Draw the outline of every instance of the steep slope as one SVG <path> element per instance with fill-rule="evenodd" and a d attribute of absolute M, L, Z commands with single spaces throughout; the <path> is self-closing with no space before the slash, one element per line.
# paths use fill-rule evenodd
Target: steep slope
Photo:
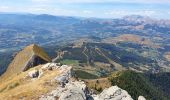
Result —
<path fill-rule="evenodd" d="M 116 56 L 115 59 L 110 57 L 113 55 L 108 53 L 112 51 L 111 50 L 107 50 L 105 44 L 99 43 L 82 43 L 84 44 L 78 47 L 76 46 L 69 46 L 62 48 L 59 50 L 58 51 L 58 55 L 55 60 L 57 61 L 55 62 L 59 62 L 63 64 L 71 64 L 78 67 L 78 69 L 80 69 L 84 71 L 88 71 L 90 73 L 97 75 L 97 76 L 102 76 L 108 74 L 108 72 L 112 71 L 116 69 L 117 70 L 121 70 L 126 69 L 121 66 L 123 65 L 118 64 Z M 91 70 L 95 69 L 94 70 L 94 71 Z M 113 45 L 108 45 L 111 46 Z M 98 75 L 97 74 L 98 72 Z"/>
<path fill-rule="evenodd" d="M 71 69 L 71 66 L 58 66 L 57 64 L 53 63 L 47 63 L 47 64 L 36 66 L 27 70 L 28 71 L 23 72 L 8 78 L 9 79 L 2 81 L 4 82 L 0 84 L 0 100 L 17 100 L 21 99 L 28 100 L 38 100 L 39 96 L 48 92 L 52 90 L 57 86 L 59 85 L 55 78 L 58 77 L 62 77 L 64 73 L 64 75 L 68 75 Z"/>
<path fill-rule="evenodd" d="M 146 78 L 147 76 L 150 82 L 151 81 L 154 85 L 154 86 L 159 88 L 160 89 L 164 92 L 165 95 L 166 93 L 166 97 L 167 95 L 170 99 L 170 94 L 169 96 L 170 92 L 170 73 L 168 72 L 164 72 L 166 73 L 162 73 L 150 74 L 151 73 L 146 74 Z"/>
<path fill-rule="evenodd" d="M 75 44 L 62 47 L 59 50 L 58 48 L 58 53 L 56 58 L 55 61 L 58 62 L 65 64 L 71 64 L 75 66 L 78 66 L 79 69 L 83 69 L 83 71 L 87 70 L 85 69 L 91 67 L 91 69 L 95 69 L 99 76 L 104 76 L 108 74 L 113 71 L 118 70 L 118 71 L 122 70 L 131 69 L 136 71 L 145 72 L 153 72 L 159 70 L 160 66 L 158 66 L 157 61 L 154 59 L 159 57 L 157 57 L 157 53 L 153 48 L 153 50 L 147 47 L 143 47 L 142 45 L 126 43 L 122 43 L 114 44 L 106 43 L 94 42 L 96 43 L 88 42 L 83 42 L 82 44 L 78 46 Z M 90 72 L 93 74 L 95 74 L 95 72 Z M 146 55 L 145 53 L 146 51 Z"/>
<path fill-rule="evenodd" d="M 142 73 L 138 73 L 131 71 L 120 71 L 122 72 L 117 72 L 113 73 L 109 79 L 111 81 L 112 85 L 116 85 L 123 89 L 127 90 L 127 91 L 132 97 L 132 98 L 136 99 L 139 97 L 137 96 L 143 95 L 148 100 L 168 100 L 168 97 L 166 96 L 165 95 L 161 89 L 159 89 L 152 84 L 153 83 L 149 81 L 147 77 L 145 77 Z"/>
<path fill-rule="evenodd" d="M 12 62 L 9 66 L 7 70 L 3 76 L 2 74 L 2 78 L 7 77 L 10 75 L 11 77 L 13 74 L 17 74 L 23 71 L 25 71 L 32 67 L 37 66 L 37 65 L 46 63 L 51 61 L 50 57 L 48 56 L 44 50 L 37 45 L 33 44 L 31 45 L 30 45 L 26 47 L 15 56 Z"/>

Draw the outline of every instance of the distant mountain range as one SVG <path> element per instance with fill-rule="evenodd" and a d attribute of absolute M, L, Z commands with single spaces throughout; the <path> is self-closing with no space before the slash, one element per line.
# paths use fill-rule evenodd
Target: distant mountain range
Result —
<path fill-rule="evenodd" d="M 118 34 L 130 33 L 143 35 L 140 33 L 149 33 L 144 35 L 150 36 L 155 35 L 153 36 L 159 35 L 164 36 L 169 35 L 170 31 L 170 21 L 168 20 L 158 20 L 152 19 L 148 17 L 138 16 L 127 16 L 123 18 L 117 19 L 103 19 L 87 18 L 67 17 L 59 16 L 55 16 L 44 14 L 40 15 L 26 14 L 0 14 L 0 24 L 1 28 L 0 32 L 1 40 L 0 38 L 1 44 L 1 51 L 12 46 L 12 47 L 16 49 L 15 47 L 25 46 L 33 42 L 41 44 L 50 44 L 50 43 L 55 41 L 56 42 L 62 41 L 62 43 L 64 39 L 69 40 L 70 40 L 81 37 L 95 36 L 100 38 L 104 38 L 117 35 Z M 3 44 L 7 42 L 9 44 Z"/>
<path fill-rule="evenodd" d="M 111 56 L 117 55 L 115 62 L 125 66 L 127 64 L 130 65 L 133 57 L 135 64 L 133 62 L 132 65 L 138 66 L 139 58 L 144 60 L 145 56 L 149 62 L 145 62 L 147 68 L 141 70 L 146 70 L 154 68 L 154 72 L 161 71 L 170 71 L 169 67 L 170 65 L 169 59 L 170 45 L 170 27 L 169 20 L 159 20 L 141 16 L 135 15 L 130 16 L 126 16 L 122 18 L 114 19 L 109 19 L 87 18 L 70 17 L 60 16 L 56 16 L 44 14 L 40 15 L 28 14 L 0 14 L 0 59 L 4 58 L 8 60 L 0 60 L 0 66 L 1 68 L 0 73 L 4 72 L 14 55 L 22 48 L 30 44 L 35 43 L 40 45 L 47 49 L 47 52 L 55 59 L 57 55 L 55 51 L 62 50 L 63 47 L 69 48 L 73 44 L 77 44 L 83 40 L 86 44 L 90 45 L 95 44 L 99 49 L 104 48 L 97 45 L 108 45 L 112 48 L 114 48 L 119 51 L 120 50 L 127 52 L 134 52 L 129 54 L 132 56 L 127 58 L 121 54 L 114 54 L 113 50 L 108 50 L 108 48 L 105 48 L 106 52 L 110 52 L 113 54 L 107 54 Z M 97 53 L 96 51 L 93 51 L 94 48 L 89 47 L 87 50 Z M 119 59 L 120 55 L 121 55 L 122 59 Z M 77 48 L 72 48 L 73 51 Z M 74 61 L 75 59 L 69 59 Z M 84 48 L 83 46 L 79 48 Z M 78 56 L 77 54 L 73 56 Z M 81 59 L 76 59 L 77 61 Z M 126 62 L 126 64 L 122 64 Z M 67 50 L 70 51 L 71 49 Z M 83 52 L 82 50 L 79 51 Z"/>

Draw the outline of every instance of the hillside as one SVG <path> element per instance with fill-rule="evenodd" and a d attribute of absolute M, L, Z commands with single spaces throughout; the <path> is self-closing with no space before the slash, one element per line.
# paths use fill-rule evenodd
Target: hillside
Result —
<path fill-rule="evenodd" d="M 137 99 L 139 95 L 143 95 L 147 100 L 168 100 L 168 98 L 163 91 L 159 88 L 153 85 L 154 82 L 149 81 L 149 78 L 145 77 L 144 74 L 138 73 L 131 71 L 120 71 L 122 72 L 117 72 L 112 74 L 109 78 L 110 82 L 111 80 L 112 85 L 117 85 L 123 89 L 127 90 L 130 95 L 135 99 Z M 162 83 L 166 81 L 161 81 L 161 83 Z"/>
<path fill-rule="evenodd" d="M 140 95 L 143 95 L 146 99 L 147 100 L 169 100 L 169 98 L 170 98 L 168 94 L 170 93 L 169 88 L 169 81 L 170 83 L 169 73 L 150 74 L 139 73 L 132 71 L 129 70 L 125 71 L 119 71 L 113 72 L 110 76 L 105 78 L 91 79 L 82 79 L 86 81 L 88 87 L 95 90 L 95 92 L 100 93 L 106 88 L 117 85 L 119 87 L 125 90 L 131 95 L 134 100 L 137 100 Z"/>
<path fill-rule="evenodd" d="M 157 87 L 162 90 L 167 97 L 170 98 L 169 94 L 170 92 L 170 73 L 168 72 L 164 73 L 160 73 L 154 74 L 149 74 L 149 73 L 145 75 L 149 80 L 149 81 L 153 83 L 155 87 Z"/>
<path fill-rule="evenodd" d="M 98 76 L 103 76 L 107 75 L 111 72 L 117 70 L 117 71 L 129 69 L 139 72 L 157 72 L 162 71 L 163 66 L 159 66 L 157 60 L 160 57 L 158 52 L 154 49 L 147 46 L 135 43 L 123 42 L 115 44 L 111 43 L 93 42 L 87 42 L 87 41 L 80 44 L 80 41 L 77 45 L 77 42 L 73 44 L 64 46 L 57 49 L 57 56 L 54 60 L 55 62 L 59 62 L 64 64 L 68 64 L 73 65 L 78 67 L 75 68 L 94 74 Z"/>
<path fill-rule="evenodd" d="M 13 60 L 10 64 L 7 70 L 3 76 L 2 74 L 2 78 L 9 77 L 9 75 L 11 76 L 15 74 L 17 74 L 21 72 L 25 71 L 32 67 L 36 66 L 40 64 L 46 63 L 51 61 L 51 60 L 44 50 L 38 46 L 34 44 L 33 44 L 31 45 L 30 45 L 26 47 L 18 53 L 16 55 Z"/>
<path fill-rule="evenodd" d="M 2 99 L 9 100 L 13 100 L 24 99 L 28 100 L 33 99 L 38 99 L 41 95 L 53 90 L 54 89 L 59 85 L 55 80 L 56 77 L 60 77 L 63 74 L 68 72 L 66 71 L 70 71 L 71 67 L 67 66 L 58 66 L 55 64 L 51 63 L 51 65 L 47 63 L 47 64 L 44 65 L 34 66 L 34 68 L 32 68 L 24 72 L 19 73 L 19 74 L 8 77 L 6 80 L 3 80 L 3 83 L 0 84 L 0 100 Z M 48 70 L 48 67 L 50 67 L 54 70 Z"/>

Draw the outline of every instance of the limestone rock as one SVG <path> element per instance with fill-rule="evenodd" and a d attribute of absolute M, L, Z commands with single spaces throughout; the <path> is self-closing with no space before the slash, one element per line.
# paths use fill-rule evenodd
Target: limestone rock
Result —
<path fill-rule="evenodd" d="M 85 91 L 86 85 L 84 83 L 80 82 L 73 82 L 66 85 L 66 91 L 64 93 L 63 92 L 59 98 L 59 100 L 86 100 L 86 96 Z"/>
<path fill-rule="evenodd" d="M 39 71 L 38 70 L 34 70 L 32 71 L 31 71 L 28 73 L 29 77 L 33 78 L 37 78 L 39 75 Z"/>
<path fill-rule="evenodd" d="M 141 96 L 140 97 L 139 95 L 138 100 L 146 100 L 145 97 Z"/>
<path fill-rule="evenodd" d="M 56 69 L 61 71 L 61 73 L 60 75 L 55 77 L 55 81 L 59 82 L 62 85 L 60 86 L 58 85 L 54 90 L 49 93 L 46 94 L 40 97 L 40 100 L 133 100 L 129 94 L 128 93 L 128 92 L 122 89 L 117 86 L 113 86 L 109 88 L 104 89 L 102 93 L 98 94 L 99 95 L 93 94 L 94 93 L 90 90 L 89 90 L 84 81 L 76 81 L 71 79 L 72 73 L 72 68 L 71 66 L 63 65 L 59 67 Z M 48 68 L 50 65 L 51 64 L 46 64 L 44 68 Z"/>
<path fill-rule="evenodd" d="M 73 81 L 75 82 L 71 82 L 67 83 L 65 87 L 64 88 L 60 87 L 58 87 L 50 93 L 45 96 L 43 96 L 39 99 L 42 100 L 56 100 L 55 98 L 59 98 L 57 100 L 133 100 L 129 94 L 124 90 L 116 86 L 113 86 L 104 90 L 103 91 L 103 92 L 98 95 L 92 94 L 90 94 L 90 92 L 86 85 L 83 81 Z"/>
<path fill-rule="evenodd" d="M 30 71 L 28 74 L 29 77 L 34 78 L 39 78 L 43 75 L 43 71 L 41 70 L 35 70 L 37 69 Z"/>
<path fill-rule="evenodd" d="M 52 91 L 52 92 L 45 96 L 43 96 L 39 99 L 42 100 L 55 100 L 55 98 L 58 98 L 58 100 L 87 100 L 87 96 L 88 90 L 84 82 L 82 80 L 81 82 L 77 81 L 75 82 L 70 82 L 67 84 L 66 85 L 64 88 L 60 87 L 57 87 L 57 89 Z"/>
<path fill-rule="evenodd" d="M 94 100 L 133 100 L 129 94 L 128 93 L 128 92 L 122 89 L 117 86 L 112 86 L 112 87 L 105 89 L 104 89 L 102 93 L 97 96 L 94 96 Z"/>
<path fill-rule="evenodd" d="M 58 63 L 48 63 L 44 65 L 43 65 L 42 69 L 46 69 L 51 70 L 58 69 L 60 67 Z"/>
<path fill-rule="evenodd" d="M 61 84 L 63 87 L 67 82 L 68 84 L 70 77 L 71 79 L 72 74 L 71 70 L 72 71 L 71 69 L 73 68 L 70 66 L 63 66 L 65 67 L 62 66 L 58 68 L 60 69 L 58 70 L 62 71 L 62 74 L 56 77 L 55 76 L 55 80 Z"/>

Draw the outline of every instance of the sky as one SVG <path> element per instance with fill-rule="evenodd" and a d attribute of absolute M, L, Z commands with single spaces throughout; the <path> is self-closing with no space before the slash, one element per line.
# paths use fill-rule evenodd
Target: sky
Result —
<path fill-rule="evenodd" d="M 148 16 L 161 19 L 170 19 L 170 0 L 0 0 L 0 12 L 20 13 L 24 13 L 43 14 L 47 14 L 65 16 L 71 16 L 88 17 L 107 18 L 117 18 L 129 15 L 137 15 Z"/>

